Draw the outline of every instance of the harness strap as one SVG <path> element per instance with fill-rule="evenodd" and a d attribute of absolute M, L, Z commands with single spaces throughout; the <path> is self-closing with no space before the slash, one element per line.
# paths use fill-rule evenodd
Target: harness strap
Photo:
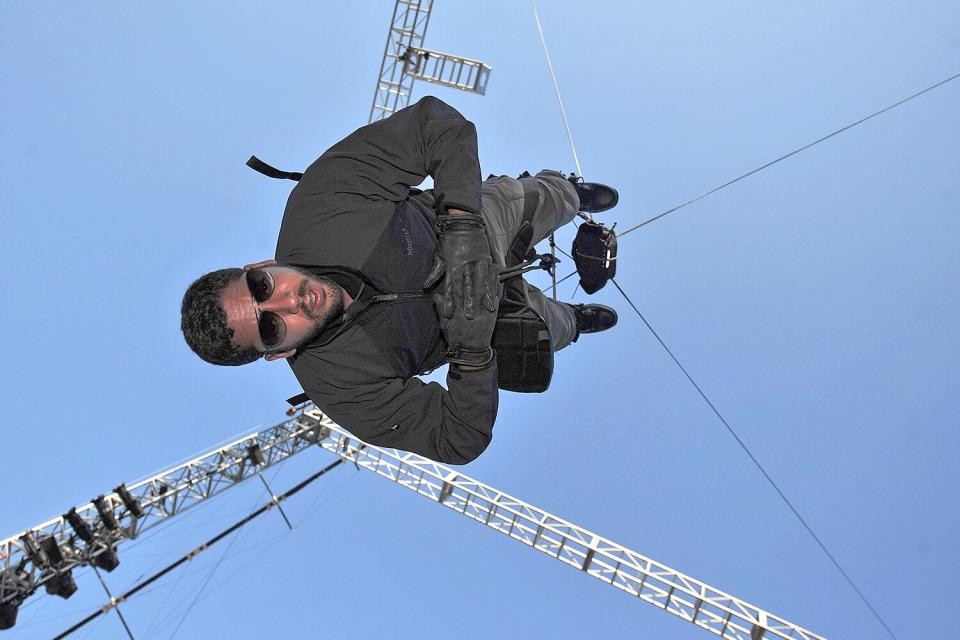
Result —
<path fill-rule="evenodd" d="M 287 179 L 295 181 L 299 181 L 303 175 L 301 172 L 289 172 L 280 170 L 262 161 L 253 154 L 246 163 L 246 165 L 258 172 L 266 176 L 277 179 Z"/>
<path fill-rule="evenodd" d="M 532 258 L 533 247 L 530 246 L 533 238 L 533 219 L 539 204 L 540 196 L 538 181 L 526 172 L 519 177 L 524 193 L 524 203 L 522 219 L 517 233 L 512 243 L 506 259 L 506 267 L 511 267 L 521 263 L 528 259 Z"/>

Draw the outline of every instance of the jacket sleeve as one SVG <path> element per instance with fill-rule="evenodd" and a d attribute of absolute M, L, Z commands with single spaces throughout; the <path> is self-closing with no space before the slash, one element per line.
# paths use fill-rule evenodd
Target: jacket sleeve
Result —
<path fill-rule="evenodd" d="M 308 395 L 318 407 L 336 422 L 361 439 L 371 444 L 409 451 L 443 463 L 458 465 L 468 463 L 480 455 L 490 443 L 498 406 L 497 367 L 495 359 L 486 369 L 475 371 L 462 371 L 451 366 L 447 376 L 448 391 L 435 382 L 425 383 L 418 378 L 388 378 L 366 383 L 350 379 L 355 375 L 340 369 L 337 379 L 314 380 L 314 384 L 304 385 Z"/>
<path fill-rule="evenodd" d="M 434 178 L 434 193 L 443 205 L 479 214 L 481 180 L 475 127 L 456 110 L 435 97 L 427 96 L 387 118 L 362 127 L 332 147 L 304 173 L 300 188 L 309 191 L 356 195 L 370 199 L 384 199 L 398 204 L 408 198 L 410 186 L 419 185 L 428 174 Z"/>

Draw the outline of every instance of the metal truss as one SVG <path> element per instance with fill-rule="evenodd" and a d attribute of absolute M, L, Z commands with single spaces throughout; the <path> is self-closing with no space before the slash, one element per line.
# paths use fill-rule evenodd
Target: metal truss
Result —
<path fill-rule="evenodd" d="M 70 571 L 79 565 L 93 565 L 110 571 L 119 563 L 117 548 L 120 544 L 136 538 L 146 531 L 255 475 L 312 445 L 313 441 L 302 437 L 303 428 L 295 421 L 288 421 L 264 431 L 253 433 L 167 471 L 127 487 L 122 485 L 109 495 L 101 496 L 60 516 L 0 541 L 0 628 L 4 628 L 3 617 L 15 618 L 18 605 L 45 584 L 48 592 L 67 597 L 76 589 Z M 72 590 L 63 591 L 64 583 L 72 585 Z"/>
<path fill-rule="evenodd" d="M 368 122 L 373 122 L 384 118 L 409 104 L 415 80 L 420 79 L 428 82 L 483 95 L 489 79 L 491 67 L 481 62 L 449 54 L 424 49 L 423 44 L 431 12 L 433 0 L 397 0 L 396 2 Z"/>
<path fill-rule="evenodd" d="M 405 74 L 406 60 L 407 49 L 422 47 L 429 20 L 433 0 L 397 0 L 386 44 L 375 94 L 369 117 L 369 122 L 380 120 L 405 107 L 409 102 L 415 77 Z"/>
<path fill-rule="evenodd" d="M 435 51 L 411 47 L 405 53 L 404 73 L 413 78 L 483 95 L 485 93 L 491 67 L 481 62 Z"/>
<path fill-rule="evenodd" d="M 609 540 L 482 483 L 439 463 L 415 454 L 366 444 L 340 428 L 313 405 L 299 416 L 302 427 L 310 430 L 321 447 L 362 468 L 394 482 L 610 585 L 728 640 L 755 640 L 779 638 L 789 640 L 824 640 L 823 637 Z"/>
<path fill-rule="evenodd" d="M 251 434 L 165 472 L 71 510 L 67 514 L 0 541 L 0 618 L 12 626 L 19 604 L 44 584 L 48 592 L 63 595 L 64 579 L 76 565 L 92 564 L 109 570 L 118 564 L 117 546 L 315 444 L 346 461 L 392 481 L 599 580 L 728 640 L 825 640 L 821 636 L 609 540 L 471 478 L 447 466 L 412 453 L 369 445 L 351 435 L 309 403 L 299 414 L 271 428 Z"/>

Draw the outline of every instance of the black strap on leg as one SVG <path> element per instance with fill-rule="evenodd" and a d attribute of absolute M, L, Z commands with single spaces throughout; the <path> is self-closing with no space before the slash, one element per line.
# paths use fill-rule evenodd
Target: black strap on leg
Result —
<path fill-rule="evenodd" d="M 552 267 L 551 255 L 538 256 L 533 247 L 533 219 L 539 205 L 540 195 L 538 182 L 526 172 L 519 177 L 524 190 L 524 204 L 522 220 L 517 233 L 505 257 L 506 269 L 500 276 L 504 286 L 504 297 L 501 301 L 492 342 L 496 353 L 498 368 L 498 387 L 503 390 L 527 393 L 537 393 L 545 391 L 549 387 L 553 369 L 553 340 L 545 320 L 529 305 L 522 273 L 531 269 Z M 533 265 L 536 259 L 542 260 L 540 267 Z"/>
<path fill-rule="evenodd" d="M 524 191 L 524 203 L 522 219 L 519 228 L 506 257 L 507 267 L 511 267 L 521 263 L 530 258 L 530 254 L 533 250 L 532 244 L 533 236 L 533 219 L 539 205 L 540 195 L 538 182 L 525 171 L 519 178 Z"/>
<path fill-rule="evenodd" d="M 256 156 L 252 155 L 245 164 L 258 172 L 269 177 L 279 179 L 287 179 L 295 181 L 299 181 L 303 175 L 301 172 L 289 172 L 280 170 L 260 160 Z"/>

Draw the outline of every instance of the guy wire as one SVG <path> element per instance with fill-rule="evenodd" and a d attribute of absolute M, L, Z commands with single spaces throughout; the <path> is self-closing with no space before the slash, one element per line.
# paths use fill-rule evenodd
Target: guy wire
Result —
<path fill-rule="evenodd" d="M 652 217 L 618 234 L 618 237 L 622 237 L 631 232 L 717 192 L 758 172 L 816 145 L 845 131 L 861 124 L 955 79 L 960 77 L 960 72 L 882 109 L 788 153 L 755 169 L 676 206 Z"/>
<path fill-rule="evenodd" d="M 564 106 L 562 101 L 558 84 L 543 32 L 541 22 L 538 13 L 535 0 L 531 0 L 531 4 L 537 27 L 555 90 L 562 117 L 573 155 L 578 176 L 582 175 L 581 169 L 572 134 L 568 121 Z"/>
<path fill-rule="evenodd" d="M 238 529 L 269 510 L 281 501 L 289 498 L 320 477 L 345 461 L 341 457 L 320 470 L 242 519 L 158 572 L 135 586 L 99 609 L 54 638 L 54 640 L 61 640 L 108 611 L 115 606 L 125 601 L 154 582 L 207 549 Z"/>
<path fill-rule="evenodd" d="M 611 281 L 664 349 L 739 445 L 811 536 L 879 622 L 893 639 L 897 640 L 896 636 L 884 620 L 806 521 L 736 432 L 719 411 L 703 390 L 646 319 L 615 279 Z"/>

